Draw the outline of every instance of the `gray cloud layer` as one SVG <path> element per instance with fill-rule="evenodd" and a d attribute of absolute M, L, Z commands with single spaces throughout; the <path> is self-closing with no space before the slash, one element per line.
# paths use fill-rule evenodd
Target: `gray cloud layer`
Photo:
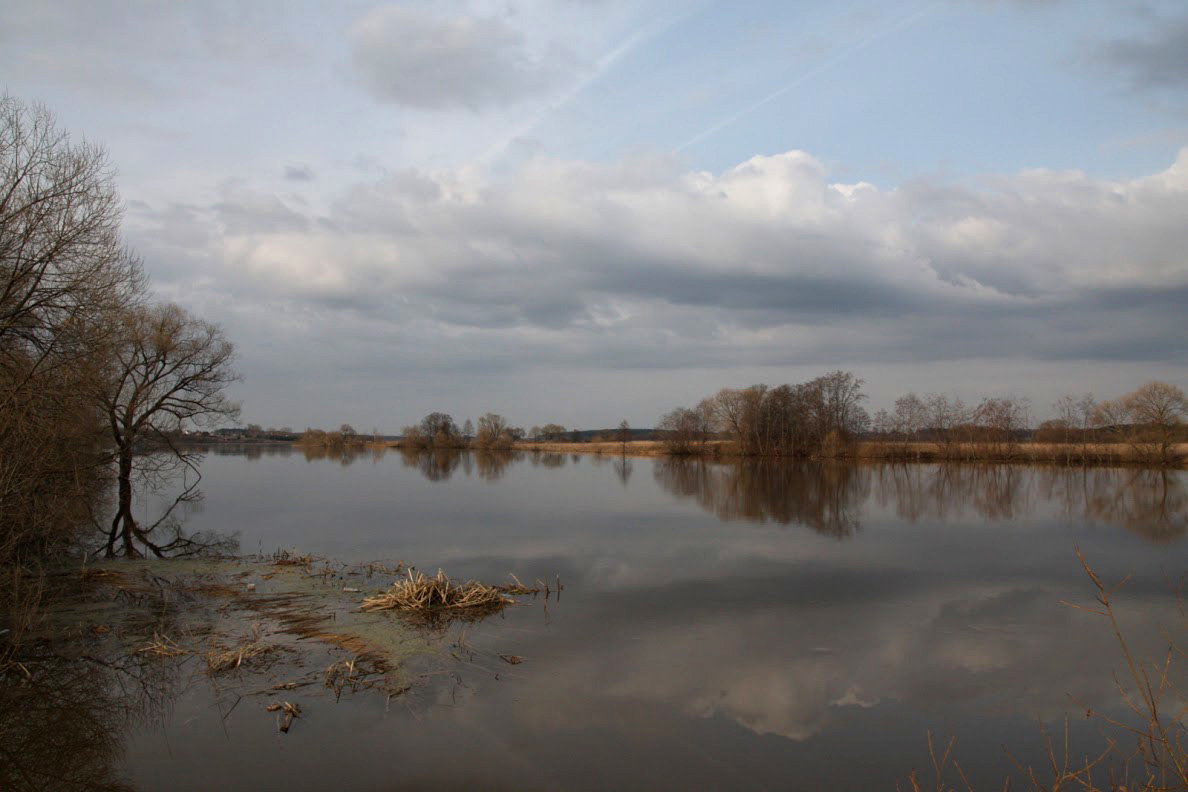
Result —
<path fill-rule="evenodd" d="M 758 365 L 874 360 L 928 361 L 975 357 L 1014 357 L 1185 362 L 1182 306 L 1188 303 L 1188 151 L 1166 171 L 1130 181 L 1101 181 L 1077 172 L 1032 171 L 998 179 L 982 190 L 925 182 L 885 191 L 867 183 L 831 184 L 819 162 L 801 151 L 750 160 L 722 174 L 684 173 L 663 158 L 611 164 L 534 160 L 508 180 L 493 180 L 483 171 L 401 172 L 344 191 L 324 214 L 232 182 L 212 206 L 133 212 L 138 242 L 155 262 L 184 261 L 240 299 L 282 300 L 313 315 L 335 311 L 336 333 L 398 352 L 407 365 L 434 367 L 567 363 L 605 368 L 718 366 L 741 361 Z"/>
<path fill-rule="evenodd" d="M 351 30 L 352 58 L 370 93 L 381 100 L 427 109 L 462 107 L 472 110 L 513 103 L 552 85 L 564 58 L 557 52 L 546 58 L 534 58 L 526 49 L 523 35 L 498 17 L 459 17 L 444 19 L 424 10 L 394 5 L 376 8 L 358 20 Z"/>
<path fill-rule="evenodd" d="M 1137 90 L 1160 89 L 1168 88 L 1181 91 L 1188 89 L 1188 15 L 1175 19 L 1158 21 L 1145 36 L 1116 39 L 1101 43 L 1096 50 L 1097 56 L 1107 64 L 1125 72 L 1132 87 Z"/>

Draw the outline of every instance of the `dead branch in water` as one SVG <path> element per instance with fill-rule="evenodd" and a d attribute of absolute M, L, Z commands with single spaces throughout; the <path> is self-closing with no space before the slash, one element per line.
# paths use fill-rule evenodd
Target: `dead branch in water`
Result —
<path fill-rule="evenodd" d="M 266 706 L 266 711 L 271 712 L 279 712 L 283 714 L 278 715 L 278 728 L 281 733 L 288 733 L 293 719 L 300 716 L 301 711 L 299 705 L 284 701 L 285 702 L 275 703 Z"/>

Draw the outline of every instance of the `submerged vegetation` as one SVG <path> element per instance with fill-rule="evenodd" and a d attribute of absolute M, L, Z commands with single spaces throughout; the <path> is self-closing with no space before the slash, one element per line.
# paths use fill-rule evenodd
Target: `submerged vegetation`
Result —
<path fill-rule="evenodd" d="M 317 697 L 369 692 L 389 702 L 396 697 L 433 699 L 435 685 L 456 684 L 457 672 L 441 673 L 451 654 L 442 648 L 449 640 L 463 646 L 471 660 L 466 666 L 478 672 L 477 649 L 449 631 L 449 620 L 411 622 L 361 608 L 367 594 L 411 573 L 401 562 L 342 563 L 293 552 L 264 557 L 171 561 L 126 561 L 53 570 L 46 578 L 52 608 L 29 635 L 21 657 L 0 672 L 0 788 L 18 790 L 63 789 L 129 789 L 116 772 L 124 733 L 135 723 L 161 717 L 177 694 L 196 682 L 208 686 L 224 721 L 236 710 L 247 719 L 275 712 L 278 732 L 288 732 L 296 720 L 312 717 L 302 707 Z M 502 609 L 514 603 L 514 595 L 534 593 L 528 586 L 498 586 Z M 467 609 L 467 620 L 474 621 L 496 610 Z M 489 661 L 511 655 L 492 649 Z"/>

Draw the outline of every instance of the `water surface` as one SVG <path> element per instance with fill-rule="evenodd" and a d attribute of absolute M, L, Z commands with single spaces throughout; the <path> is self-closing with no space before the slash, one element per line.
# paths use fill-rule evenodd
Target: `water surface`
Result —
<path fill-rule="evenodd" d="M 1159 651 L 1159 625 L 1174 619 L 1172 592 L 1188 561 L 1185 472 L 995 466 L 739 464 L 542 454 L 516 456 L 367 454 L 312 457 L 294 449 L 252 449 L 251 453 L 210 453 L 203 465 L 205 498 L 186 518 L 186 529 L 238 533 L 242 550 L 270 552 L 285 547 L 351 561 L 398 559 L 431 571 L 495 581 L 546 579 L 565 583 L 561 601 L 537 602 L 455 631 L 442 644 L 443 672 L 390 702 L 360 693 L 337 701 L 315 691 L 301 697 L 305 715 L 286 736 L 258 712 L 259 703 L 240 705 L 229 717 L 214 706 L 209 685 L 191 685 L 143 718 L 130 717 L 118 731 L 113 773 L 138 789 L 395 789 L 407 787 L 893 789 L 912 769 L 926 766 L 928 731 L 958 736 L 957 757 L 975 782 L 999 786 L 1010 765 L 1003 748 L 1023 761 L 1039 761 L 1042 727 L 1069 723 L 1075 750 L 1096 745 L 1098 725 L 1084 722 L 1081 705 L 1118 709 L 1111 671 L 1123 667 L 1104 625 L 1060 601 L 1090 602 L 1091 590 L 1073 550 L 1078 547 L 1105 578 L 1135 575 L 1120 597 L 1120 612 L 1140 654 Z M 523 657 L 514 667 L 498 660 L 500 654 Z M 447 653 L 464 628 L 463 648 Z"/>

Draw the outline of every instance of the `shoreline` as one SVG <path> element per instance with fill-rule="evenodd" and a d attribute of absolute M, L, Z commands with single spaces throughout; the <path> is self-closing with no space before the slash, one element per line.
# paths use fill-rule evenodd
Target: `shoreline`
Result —
<path fill-rule="evenodd" d="M 1177 444 L 1174 449 L 1177 459 L 1169 464 L 1153 463 L 1132 445 L 1124 443 L 1070 444 L 1044 443 L 1020 443 L 1010 447 L 991 443 L 965 443 L 948 446 L 936 443 L 907 443 L 876 441 L 861 441 L 850 451 L 831 456 L 812 456 L 803 458 L 818 461 L 929 463 L 1057 464 L 1074 467 L 1091 466 L 1122 466 L 1149 469 L 1188 469 L 1188 443 Z M 677 458 L 723 460 L 760 459 L 781 460 L 801 458 L 770 455 L 743 455 L 736 452 L 731 441 L 708 441 L 704 450 L 683 454 L 669 453 L 662 441 L 646 440 L 623 443 L 613 441 L 580 443 L 564 442 L 519 442 L 509 449 L 490 449 L 536 453 L 580 453 L 589 455 L 640 458 Z M 398 442 L 386 445 L 391 448 L 402 448 Z"/>
<path fill-rule="evenodd" d="M 660 440 L 634 440 L 624 444 L 617 441 L 575 442 L 546 441 L 542 442 L 520 441 L 508 448 L 448 447 L 438 451 L 473 451 L 541 453 L 577 453 L 594 456 L 642 458 L 674 458 L 724 460 L 762 459 L 773 460 L 807 459 L 817 461 L 924 463 L 1056 464 L 1074 467 L 1120 466 L 1147 469 L 1188 470 L 1188 442 L 1174 445 L 1175 460 L 1165 464 L 1152 460 L 1149 454 L 1129 443 L 1064 444 L 1060 443 L 1022 442 L 1009 446 L 999 443 L 958 443 L 861 441 L 837 454 L 794 457 L 775 455 L 746 455 L 738 453 L 731 441 L 721 440 L 708 441 L 703 448 L 687 453 L 671 453 Z M 332 449 L 330 446 L 310 446 L 297 441 L 267 441 L 243 442 L 217 441 L 193 444 L 208 447 L 252 446 Z M 351 449 L 435 451 L 434 447 L 406 448 L 400 441 L 368 440 L 343 446 Z"/>

